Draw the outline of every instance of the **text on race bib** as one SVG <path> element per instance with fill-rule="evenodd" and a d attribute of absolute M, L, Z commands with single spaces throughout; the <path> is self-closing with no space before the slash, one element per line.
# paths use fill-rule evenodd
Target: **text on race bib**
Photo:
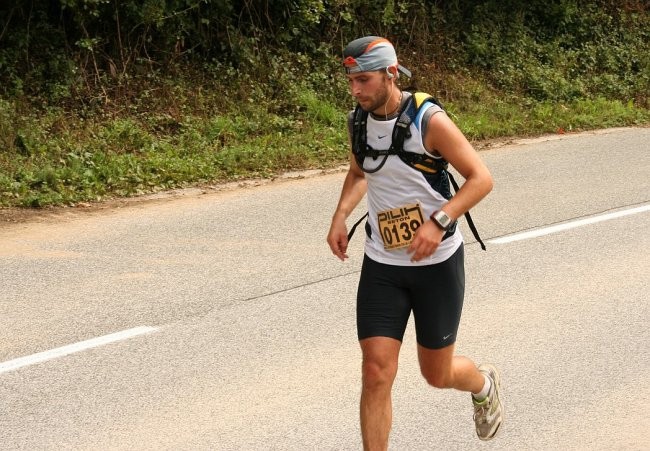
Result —
<path fill-rule="evenodd" d="M 405 206 L 389 210 L 386 210 L 378 213 L 378 226 L 386 250 L 397 249 L 409 246 L 413 240 L 416 231 L 424 222 L 423 215 L 419 204 L 410 204 Z"/>

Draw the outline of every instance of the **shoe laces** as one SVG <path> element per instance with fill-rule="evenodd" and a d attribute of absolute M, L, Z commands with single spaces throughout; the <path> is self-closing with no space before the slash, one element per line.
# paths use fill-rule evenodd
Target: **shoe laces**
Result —
<path fill-rule="evenodd" d="M 480 423 L 487 423 L 487 415 L 491 404 L 489 398 L 487 398 L 480 402 L 474 402 L 474 414 L 473 416 L 474 420 Z"/>

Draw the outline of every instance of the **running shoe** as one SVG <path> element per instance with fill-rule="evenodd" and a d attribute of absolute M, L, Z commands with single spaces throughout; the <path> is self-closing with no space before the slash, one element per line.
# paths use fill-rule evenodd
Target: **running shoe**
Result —
<path fill-rule="evenodd" d="M 483 364 L 478 367 L 480 372 L 490 378 L 492 383 L 487 397 L 483 401 L 478 401 L 472 397 L 474 408 L 474 413 L 473 417 L 475 422 L 476 432 L 480 440 L 490 440 L 495 436 L 502 423 L 504 415 L 504 409 L 500 397 L 500 377 L 496 368 L 492 365 L 487 364 Z"/>

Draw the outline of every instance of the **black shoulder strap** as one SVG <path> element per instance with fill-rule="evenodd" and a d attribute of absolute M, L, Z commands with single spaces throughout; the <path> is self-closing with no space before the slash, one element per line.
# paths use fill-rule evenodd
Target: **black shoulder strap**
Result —
<path fill-rule="evenodd" d="M 351 141 L 353 154 L 359 163 L 359 158 L 364 158 L 367 145 L 366 125 L 367 123 L 368 112 L 364 111 L 358 104 L 352 114 L 352 137 Z"/>
<path fill-rule="evenodd" d="M 391 147 L 404 163 L 424 173 L 433 174 L 447 169 L 447 162 L 441 158 L 433 158 L 425 154 L 410 152 L 403 149 L 405 139 L 411 138 L 410 126 L 418 115 L 421 108 L 428 102 L 438 105 L 442 108 L 442 105 L 434 98 L 428 94 L 420 92 L 416 92 L 411 95 L 408 100 L 394 127 L 392 139 L 394 144 Z"/>
<path fill-rule="evenodd" d="M 367 143 L 367 124 L 368 112 L 363 110 L 358 104 L 354 111 L 352 145 L 352 151 L 359 167 L 366 173 L 374 173 L 378 171 L 383 167 L 391 153 L 391 149 L 385 150 L 380 150 L 372 149 Z M 374 169 L 368 169 L 364 167 L 365 157 L 371 157 L 376 160 L 379 156 L 383 156 L 382 160 Z"/>
<path fill-rule="evenodd" d="M 471 232 L 477 241 L 480 245 L 481 249 L 485 251 L 486 247 L 484 243 L 480 237 L 477 229 L 468 210 L 464 215 L 466 219 Z M 458 192 L 459 187 L 452 174 L 448 171 L 447 173 L 455 192 Z"/>
<path fill-rule="evenodd" d="M 410 138 L 410 126 L 414 121 L 423 105 L 427 102 L 431 102 L 442 107 L 437 100 L 428 94 L 420 92 L 415 92 L 407 99 L 401 110 L 393 131 L 391 148 L 392 147 L 398 152 L 403 151 L 403 146 L 405 139 Z"/>
<path fill-rule="evenodd" d="M 347 236 L 348 243 L 356 231 L 356 229 L 362 221 L 368 217 L 369 213 L 370 212 L 366 212 L 359 220 L 357 220 L 350 230 Z"/>
<path fill-rule="evenodd" d="M 393 154 L 397 154 L 402 151 L 405 139 L 410 138 L 410 126 L 417 115 L 417 109 L 415 105 L 414 97 L 412 94 L 406 101 L 401 110 L 393 128 L 392 139 L 390 150 L 393 151 Z"/>

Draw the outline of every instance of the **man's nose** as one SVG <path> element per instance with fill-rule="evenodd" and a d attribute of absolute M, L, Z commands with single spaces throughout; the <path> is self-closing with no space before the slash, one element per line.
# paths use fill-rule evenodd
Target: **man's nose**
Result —
<path fill-rule="evenodd" d="M 350 89 L 352 96 L 357 97 L 359 96 L 361 92 L 360 85 L 357 83 L 352 82 L 350 86 Z"/>

